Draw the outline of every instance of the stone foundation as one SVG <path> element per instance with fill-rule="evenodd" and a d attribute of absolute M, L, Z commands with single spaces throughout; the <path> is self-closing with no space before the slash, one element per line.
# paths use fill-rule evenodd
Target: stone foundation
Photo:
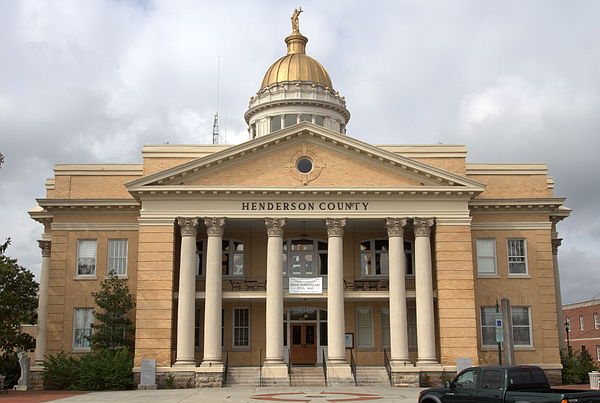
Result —
<path fill-rule="evenodd" d="M 39 370 L 34 370 L 33 366 L 32 369 L 30 373 L 29 382 L 29 389 L 32 390 L 43 390 L 44 388 L 43 377 L 43 371 L 41 366 Z"/>
<path fill-rule="evenodd" d="M 392 371 L 392 385 L 395 387 L 435 387 L 442 386 L 446 380 L 452 380 L 456 375 L 456 371 L 446 371 L 442 370 L 438 371 L 421 371 L 417 368 L 401 371 Z"/>
<path fill-rule="evenodd" d="M 156 384 L 158 389 L 182 389 L 205 388 L 218 388 L 222 387 L 223 377 L 223 372 L 203 372 L 199 367 L 197 371 L 185 370 L 178 371 L 170 369 L 166 370 L 157 370 L 156 377 Z M 139 385 L 141 375 L 139 371 L 134 371 L 134 384 Z"/>

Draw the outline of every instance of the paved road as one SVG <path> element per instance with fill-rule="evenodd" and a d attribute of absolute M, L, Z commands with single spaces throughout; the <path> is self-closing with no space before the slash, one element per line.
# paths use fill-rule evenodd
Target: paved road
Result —
<path fill-rule="evenodd" d="M 265 388 L 232 387 L 219 389 L 188 389 L 172 390 L 136 391 L 93 392 L 57 400 L 54 402 L 118 402 L 135 403 L 158 402 L 162 403 L 189 402 L 230 402 L 234 403 L 247 402 L 259 403 L 264 402 L 363 402 L 416 402 L 418 394 L 422 388 L 361 387 L 345 387 L 341 388 L 329 387 Z"/>

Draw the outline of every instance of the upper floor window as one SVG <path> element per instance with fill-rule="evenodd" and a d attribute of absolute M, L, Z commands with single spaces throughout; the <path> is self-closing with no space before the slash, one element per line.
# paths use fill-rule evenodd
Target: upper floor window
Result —
<path fill-rule="evenodd" d="M 92 334 L 93 308 L 74 308 L 73 327 L 73 340 L 72 344 L 74 350 L 86 350 L 90 349 L 90 343 L 89 338 Z"/>
<path fill-rule="evenodd" d="M 594 329 L 599 329 L 600 327 L 600 323 L 598 315 L 598 313 L 593 313 L 594 327 Z"/>
<path fill-rule="evenodd" d="M 389 244 L 388 239 L 373 239 L 362 241 L 360 245 L 361 276 L 365 277 L 372 276 L 378 276 L 387 277 L 389 274 Z M 413 275 L 413 245 L 412 241 L 404 241 L 404 250 L 406 266 L 406 275 Z"/>
<path fill-rule="evenodd" d="M 579 315 L 579 326 L 581 331 L 585 330 L 584 329 L 584 317 L 583 315 Z"/>
<path fill-rule="evenodd" d="M 77 259 L 77 276 L 96 276 L 96 262 L 97 240 L 78 240 Z"/>
<path fill-rule="evenodd" d="M 302 238 L 300 239 L 289 239 L 284 242 L 283 249 L 283 260 L 284 274 L 296 277 L 306 277 L 323 275 L 327 275 L 327 242 L 317 239 L 308 239 Z"/>
<path fill-rule="evenodd" d="M 476 242 L 477 264 L 477 270 L 478 274 L 487 275 L 492 275 L 496 274 L 496 239 L 477 239 Z"/>
<path fill-rule="evenodd" d="M 507 239 L 508 253 L 508 258 L 509 274 L 527 274 L 527 262 L 526 239 Z"/>
<path fill-rule="evenodd" d="M 245 260 L 244 255 L 244 243 L 238 240 L 224 239 L 222 241 L 222 254 L 221 263 L 223 276 L 235 276 L 239 277 L 244 276 L 244 264 Z M 206 240 L 197 240 L 197 276 L 204 276 L 206 273 L 206 250 L 207 244 Z"/>
<path fill-rule="evenodd" d="M 107 273 L 113 272 L 118 275 L 122 276 L 127 275 L 127 267 L 128 245 L 128 239 L 109 239 L 108 244 Z"/>

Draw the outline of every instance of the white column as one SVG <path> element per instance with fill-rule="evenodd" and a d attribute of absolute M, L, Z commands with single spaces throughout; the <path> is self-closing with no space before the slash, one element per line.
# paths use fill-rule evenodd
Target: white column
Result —
<path fill-rule="evenodd" d="M 266 218 L 265 223 L 267 230 L 268 237 L 267 250 L 267 272 L 266 295 L 266 348 L 265 365 L 284 364 L 283 339 L 283 262 L 282 258 L 283 254 L 283 228 L 285 224 L 285 219 L 281 218 Z"/>
<path fill-rule="evenodd" d="M 434 224 L 434 218 L 415 218 L 414 223 L 415 245 L 415 280 L 416 302 L 417 328 L 417 342 L 418 354 L 417 365 L 437 364 L 436 351 L 432 276 L 432 266 L 430 236 L 431 228 Z"/>
<path fill-rule="evenodd" d="M 204 222 L 207 229 L 206 274 L 205 289 L 204 344 L 204 353 L 202 366 L 222 365 L 222 360 L 221 332 L 222 328 L 222 240 L 225 222 L 225 218 L 205 218 Z"/>
<path fill-rule="evenodd" d="M 326 223 L 328 238 L 328 278 L 327 301 L 328 319 L 327 323 L 328 337 L 328 360 L 332 363 L 345 363 L 346 359 L 345 354 L 345 329 L 344 306 L 343 262 L 343 228 L 346 224 L 346 219 L 331 219 L 327 218 Z"/>
<path fill-rule="evenodd" d="M 389 315 L 390 325 L 391 363 L 394 365 L 404 365 L 409 362 L 408 337 L 405 279 L 406 273 L 406 260 L 404 252 L 404 228 L 407 222 L 407 218 L 387 218 L 386 224 L 389 240 Z"/>
<path fill-rule="evenodd" d="M 280 129 L 284 129 L 285 127 L 285 114 L 281 114 L 283 115 L 280 115 L 280 127 L 281 125 Z"/>
<path fill-rule="evenodd" d="M 554 279 L 555 285 L 555 294 L 557 322 L 557 327 L 559 343 L 559 347 L 562 349 L 565 349 L 565 331 L 562 312 L 562 302 L 560 282 L 560 277 L 558 259 L 558 248 L 561 244 L 562 240 L 561 238 L 552 238 L 551 241 L 552 245 L 553 259 Z"/>
<path fill-rule="evenodd" d="M 38 365 L 45 361 L 44 357 L 46 352 L 47 332 L 48 304 L 49 276 L 51 252 L 51 241 L 40 240 L 38 243 L 42 251 L 42 259 L 39 290 L 38 303 L 38 323 L 35 354 L 35 361 Z"/>
<path fill-rule="evenodd" d="M 177 328 L 177 347 L 175 365 L 190 366 L 196 366 L 194 351 L 194 329 L 195 307 L 195 288 L 196 280 L 195 276 L 196 272 L 195 268 L 196 256 L 196 241 L 198 222 L 198 218 L 187 218 L 181 217 L 177 219 L 181 234 L 180 266 L 179 275 Z"/>

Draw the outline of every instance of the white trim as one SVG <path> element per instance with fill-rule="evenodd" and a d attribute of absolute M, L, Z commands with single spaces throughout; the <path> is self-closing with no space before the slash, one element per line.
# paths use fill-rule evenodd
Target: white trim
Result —
<path fill-rule="evenodd" d="M 77 247 L 75 267 L 75 277 L 79 279 L 85 279 L 96 278 L 97 273 L 98 269 L 98 240 L 93 238 L 77 238 Z M 92 241 L 95 243 L 94 260 L 94 269 L 93 273 L 85 274 L 80 274 L 79 272 L 80 246 L 82 241 Z"/>
<path fill-rule="evenodd" d="M 471 228 L 475 231 L 486 230 L 551 230 L 552 224 L 551 222 L 476 222 L 471 224 Z"/>
<path fill-rule="evenodd" d="M 509 277 L 526 277 L 530 275 L 528 268 L 528 254 L 527 239 L 522 237 L 512 237 L 510 238 L 506 238 L 507 256 L 507 268 Z M 510 241 L 523 241 L 523 253 L 525 269 L 525 273 L 515 273 L 511 272 L 510 267 L 511 262 L 510 261 Z M 513 256 L 516 257 L 521 257 L 519 256 Z M 519 262 L 514 262 L 517 263 Z"/>
<path fill-rule="evenodd" d="M 494 276 L 498 276 L 497 263 L 497 242 L 496 238 L 475 238 L 476 261 L 475 261 L 477 268 L 477 273 L 478 277 L 481 276 L 487 277 Z M 493 254 L 489 256 L 480 255 L 480 249 L 479 245 L 480 241 L 491 241 L 493 244 Z M 488 259 L 493 258 L 493 272 L 480 272 L 480 265 L 479 258 L 485 259 L 483 258 Z"/>
<path fill-rule="evenodd" d="M 52 223 L 50 228 L 54 231 L 136 231 L 140 228 L 138 223 Z"/>

